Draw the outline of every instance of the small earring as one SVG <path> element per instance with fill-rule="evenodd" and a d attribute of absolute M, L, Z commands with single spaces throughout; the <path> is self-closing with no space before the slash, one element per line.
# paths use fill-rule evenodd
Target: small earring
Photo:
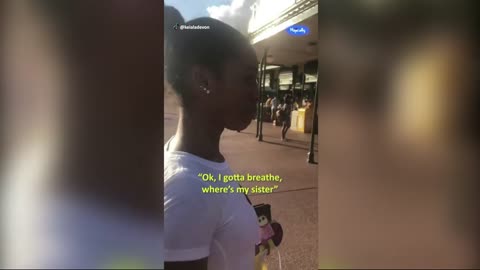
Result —
<path fill-rule="evenodd" d="M 210 94 L 210 90 L 203 86 L 200 86 L 201 89 L 207 93 L 205 94 Z"/>

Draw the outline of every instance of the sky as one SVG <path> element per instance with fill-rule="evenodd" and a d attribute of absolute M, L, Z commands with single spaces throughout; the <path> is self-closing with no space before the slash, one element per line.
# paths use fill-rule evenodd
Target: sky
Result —
<path fill-rule="evenodd" d="M 241 32 L 247 34 L 248 22 L 251 16 L 251 7 L 255 1 L 253 0 L 198 0 L 194 1 L 180 0 L 165 0 L 165 5 L 169 5 L 174 7 L 179 10 L 182 15 L 185 19 L 187 21 L 200 17 L 211 17 L 222 21 L 232 26 Z"/>

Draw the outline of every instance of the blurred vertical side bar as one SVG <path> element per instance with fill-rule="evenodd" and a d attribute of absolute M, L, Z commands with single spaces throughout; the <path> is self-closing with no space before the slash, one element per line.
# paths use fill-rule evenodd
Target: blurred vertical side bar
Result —
<path fill-rule="evenodd" d="M 1 195 L 3 174 L 4 166 L 3 159 L 4 161 L 4 130 L 5 126 L 4 123 L 5 119 L 4 108 L 4 84 L 3 80 L 4 74 L 3 69 L 4 63 L 3 59 L 4 51 L 3 49 L 4 45 L 4 29 L 5 25 L 4 4 L 5 1 L 0 1 L 0 268 L 4 268 L 4 254 L 2 250 L 4 245 L 3 236 L 3 230 L 1 229 L 3 225 L 2 216 L 2 199 Z"/>
<path fill-rule="evenodd" d="M 480 192 L 480 177 L 478 168 L 480 159 L 479 107 L 479 2 L 474 0 L 442 1 L 416 0 L 319 0 L 319 64 L 322 68 L 318 114 L 319 120 L 319 197 L 319 267 L 327 269 L 338 268 L 401 268 L 405 269 L 432 268 L 480 268 L 480 205 L 478 200 Z"/>
<path fill-rule="evenodd" d="M 123 268 L 163 268 L 163 177 L 159 169 L 162 163 L 163 106 L 162 47 L 163 3 L 155 0 L 129 1 L 106 1 L 13 0 L 0 2 L 9 4 L 7 52 L 5 71 L 8 131 L 7 176 L 2 181 L 2 201 L 1 224 L 4 265 L 9 268 Z"/>

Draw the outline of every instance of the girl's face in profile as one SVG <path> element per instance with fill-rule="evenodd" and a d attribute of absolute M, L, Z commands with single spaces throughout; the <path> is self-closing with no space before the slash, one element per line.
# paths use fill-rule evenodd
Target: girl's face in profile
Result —
<path fill-rule="evenodd" d="M 242 130 L 248 127 L 255 115 L 256 111 L 256 106 L 258 98 L 258 87 L 257 80 L 258 66 L 256 56 L 253 50 L 247 48 L 238 59 L 233 59 L 226 62 L 224 69 L 222 78 L 219 85 L 221 89 L 218 93 L 218 98 L 215 106 L 219 108 L 223 113 L 223 117 L 224 127 L 231 130 Z"/>

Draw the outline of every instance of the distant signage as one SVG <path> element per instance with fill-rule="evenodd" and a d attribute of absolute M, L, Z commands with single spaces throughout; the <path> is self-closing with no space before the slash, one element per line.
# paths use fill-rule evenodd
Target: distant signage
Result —
<path fill-rule="evenodd" d="M 310 31 L 308 27 L 304 25 L 295 25 L 287 28 L 286 30 L 289 35 L 296 36 L 303 36 L 308 35 Z"/>
<path fill-rule="evenodd" d="M 291 85 L 293 80 L 293 76 L 292 72 L 288 72 L 284 73 L 280 73 L 279 76 L 279 85 Z"/>
<path fill-rule="evenodd" d="M 305 82 L 308 83 L 317 82 L 317 77 L 313 75 L 306 74 L 306 78 Z"/>

